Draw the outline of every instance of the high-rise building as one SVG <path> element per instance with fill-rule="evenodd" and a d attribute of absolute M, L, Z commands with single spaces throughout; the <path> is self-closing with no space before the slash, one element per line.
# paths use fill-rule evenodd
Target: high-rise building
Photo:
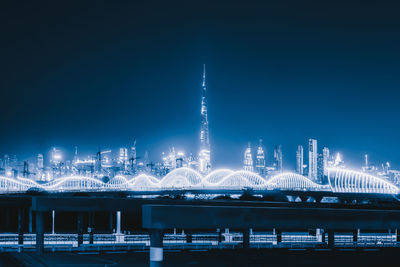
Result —
<path fill-rule="evenodd" d="M 330 157 L 330 153 L 329 148 L 325 147 L 324 147 L 322 151 L 323 157 L 323 176 L 327 176 L 328 174 L 329 161 Z"/>
<path fill-rule="evenodd" d="M 266 165 L 265 154 L 262 143 L 262 139 L 259 140 L 259 145 L 257 149 L 256 160 L 256 172 L 260 174 L 262 176 L 266 175 L 265 174 Z"/>
<path fill-rule="evenodd" d="M 126 168 L 128 164 L 128 149 L 124 147 L 122 148 L 120 148 L 119 152 L 119 156 L 118 161 L 122 168 L 125 169 L 126 169 Z"/>
<path fill-rule="evenodd" d="M 4 167 L 5 169 L 9 167 L 10 165 L 10 159 L 9 155 L 5 154 L 7 155 L 4 155 Z"/>
<path fill-rule="evenodd" d="M 37 169 L 39 170 L 43 170 L 44 166 L 44 159 L 42 154 L 38 154 L 37 157 Z"/>
<path fill-rule="evenodd" d="M 275 145 L 274 152 L 274 164 L 276 171 L 281 172 L 282 172 L 283 168 L 283 163 L 282 146 L 280 145 L 276 146 Z"/>
<path fill-rule="evenodd" d="M 296 172 L 301 175 L 303 175 L 304 155 L 303 157 L 303 147 L 302 145 L 298 145 L 298 148 L 296 152 Z"/>
<path fill-rule="evenodd" d="M 210 151 L 209 132 L 208 120 L 207 113 L 206 82 L 205 69 L 205 64 L 203 67 L 203 75 L 202 90 L 201 113 L 201 122 L 200 141 L 199 164 L 199 172 L 205 173 L 209 171 L 211 167 Z"/>
<path fill-rule="evenodd" d="M 133 145 L 130 149 L 130 153 L 129 158 L 130 168 L 132 173 L 135 173 L 136 169 L 137 161 L 136 142 L 136 138 L 133 143 Z"/>
<path fill-rule="evenodd" d="M 79 147 L 75 146 L 74 155 L 73 161 L 75 164 L 78 160 L 78 148 Z"/>
<path fill-rule="evenodd" d="M 317 180 L 318 173 L 317 172 L 317 163 L 318 159 L 317 146 L 317 140 L 315 139 L 309 139 L 309 156 L 308 173 L 308 177 L 312 180 L 316 182 Z"/>
<path fill-rule="evenodd" d="M 251 149 L 251 145 L 249 141 L 248 146 L 248 147 L 247 147 L 244 153 L 244 169 L 248 171 L 254 171 L 253 158 Z"/>
<path fill-rule="evenodd" d="M 316 182 L 320 184 L 323 184 L 325 179 L 324 178 L 324 159 L 323 154 L 318 154 L 317 157 L 317 180 Z"/>

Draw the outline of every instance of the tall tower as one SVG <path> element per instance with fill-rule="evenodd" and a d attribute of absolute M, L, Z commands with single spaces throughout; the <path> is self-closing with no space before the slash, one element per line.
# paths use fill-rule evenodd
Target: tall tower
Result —
<path fill-rule="evenodd" d="M 248 171 L 254 171 L 253 158 L 251 149 L 251 145 L 249 141 L 248 146 L 248 147 L 247 147 L 244 153 L 244 169 Z"/>
<path fill-rule="evenodd" d="M 315 139 L 309 139 L 309 170 L 308 175 L 310 179 L 316 182 L 317 182 L 317 163 L 318 159 L 317 146 L 317 140 Z"/>
<path fill-rule="evenodd" d="M 207 108 L 206 87 L 205 64 L 203 66 L 203 75 L 202 90 L 201 113 L 201 122 L 200 141 L 199 164 L 199 172 L 205 173 L 209 171 L 211 167 L 210 154 L 209 130 L 207 114 Z"/>
<path fill-rule="evenodd" d="M 280 145 L 276 146 L 275 145 L 274 152 L 274 164 L 277 172 L 282 172 L 283 168 L 283 161 L 282 150 L 282 146 Z"/>
<path fill-rule="evenodd" d="M 303 175 L 303 160 L 303 147 L 302 145 L 298 145 L 298 148 L 296 154 L 296 171 L 298 174 Z"/>
<path fill-rule="evenodd" d="M 266 161 L 265 160 L 265 154 L 262 143 L 262 139 L 259 140 L 259 145 L 257 149 L 256 160 L 256 171 L 262 176 L 266 175 L 265 174 Z"/>
<path fill-rule="evenodd" d="M 329 148 L 325 147 L 323 149 L 323 175 L 326 176 L 328 175 L 328 171 L 329 163 L 330 153 Z"/>

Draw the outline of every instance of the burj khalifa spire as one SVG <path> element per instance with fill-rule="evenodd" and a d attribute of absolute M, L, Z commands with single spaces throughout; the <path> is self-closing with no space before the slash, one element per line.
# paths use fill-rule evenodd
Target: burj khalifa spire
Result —
<path fill-rule="evenodd" d="M 203 75 L 202 90 L 201 113 L 201 122 L 200 141 L 199 164 L 199 172 L 205 173 L 209 171 L 211 167 L 210 154 L 209 130 L 207 112 L 207 106 L 206 89 L 207 89 L 206 85 L 206 81 L 205 64 L 203 66 Z"/>

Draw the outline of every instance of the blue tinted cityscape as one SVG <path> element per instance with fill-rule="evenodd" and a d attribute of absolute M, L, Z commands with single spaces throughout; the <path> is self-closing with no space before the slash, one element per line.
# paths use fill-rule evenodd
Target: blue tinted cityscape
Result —
<path fill-rule="evenodd" d="M 231 1 L 40 1 L 5 1 L 0 8 L 0 104 L 0 266 L 205 266 L 228 267 L 271 266 L 342 267 L 399 266 L 400 234 L 400 106 L 398 102 L 400 94 L 400 4 L 392 1 Z"/>
<path fill-rule="evenodd" d="M 78 147 L 75 147 L 73 158 L 66 158 L 62 150 L 55 147 L 50 150 L 47 157 L 39 153 L 35 161 L 18 161 L 17 156 L 4 155 L 0 162 L 1 184 L 1 192 L 5 193 L 40 189 L 53 191 L 118 190 L 142 191 L 146 190 L 173 189 L 235 189 L 239 190 L 249 188 L 263 190 L 283 189 L 290 190 L 330 190 L 336 192 L 375 193 L 398 194 L 400 179 L 400 171 L 391 169 L 389 161 L 376 166 L 370 163 L 365 153 L 365 164 L 357 169 L 347 168 L 341 153 L 331 153 L 328 147 L 319 147 L 316 139 L 309 138 L 308 147 L 299 146 L 292 156 L 296 158 L 296 171 L 288 170 L 284 167 L 282 145 L 275 146 L 273 150 L 273 162 L 267 162 L 262 139 L 255 146 L 250 144 L 244 149 L 243 160 L 243 169 L 214 169 L 212 165 L 212 147 L 210 143 L 210 133 L 207 109 L 207 93 L 206 66 L 204 65 L 202 74 L 200 115 L 199 152 L 189 154 L 184 151 L 176 151 L 172 145 L 169 151 L 161 154 L 158 161 L 150 159 L 147 151 L 142 155 L 137 155 L 136 140 L 132 139 L 129 147 L 121 147 L 117 151 L 109 150 L 100 150 L 90 155 L 83 156 L 79 154 Z"/>

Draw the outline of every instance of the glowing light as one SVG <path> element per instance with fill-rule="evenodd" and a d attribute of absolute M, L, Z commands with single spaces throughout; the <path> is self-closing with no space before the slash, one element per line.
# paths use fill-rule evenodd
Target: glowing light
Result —
<path fill-rule="evenodd" d="M 235 171 L 227 169 L 216 170 L 206 175 L 187 167 L 175 169 L 162 178 L 158 178 L 143 173 L 133 177 L 118 175 L 107 182 L 92 177 L 78 176 L 70 176 L 57 179 L 40 184 L 29 179 L 23 178 L 14 179 L 9 177 L 0 176 L 0 193 L 19 192 L 24 192 L 32 188 L 37 188 L 52 192 L 75 191 L 121 191 L 125 190 L 134 191 L 183 190 L 189 189 L 228 190 L 241 190 L 250 188 L 256 190 L 282 190 L 305 191 L 324 191 L 354 193 L 366 193 L 395 194 L 399 193 L 399 188 L 382 178 L 373 176 L 368 174 L 351 170 L 339 168 L 328 168 L 328 175 L 329 185 L 321 185 L 314 182 L 307 177 L 295 173 L 287 172 L 276 175 L 267 180 L 256 173 L 243 170 Z"/>

